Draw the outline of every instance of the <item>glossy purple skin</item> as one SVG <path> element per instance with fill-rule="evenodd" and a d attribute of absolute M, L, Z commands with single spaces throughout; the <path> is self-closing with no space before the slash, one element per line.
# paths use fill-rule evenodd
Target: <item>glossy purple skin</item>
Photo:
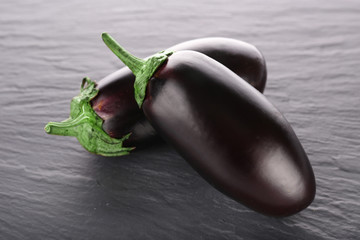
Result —
<path fill-rule="evenodd" d="M 315 181 L 313 171 L 306 154 L 292 128 L 284 117 L 262 94 L 223 65 L 205 55 L 192 51 L 179 51 L 170 56 L 167 62 L 159 68 L 149 82 L 143 108 L 145 115 L 157 132 L 183 156 L 201 176 L 220 191 L 250 208 L 266 215 L 275 216 L 286 216 L 294 214 L 307 207 L 312 201 L 315 195 Z"/>
<path fill-rule="evenodd" d="M 124 146 L 134 146 L 138 147 L 141 143 L 147 142 L 157 136 L 156 132 L 146 119 L 136 103 L 134 97 L 134 91 L 133 86 L 135 78 L 127 66 L 105 77 L 98 82 L 99 95 L 91 102 L 94 110 L 104 121 L 103 128 L 111 137 L 120 138 L 130 132 L 132 133 L 129 139 L 124 142 Z M 252 45 L 241 41 L 227 38 L 204 38 L 185 42 L 174 46 L 168 49 L 176 51 L 185 50 L 193 50 L 203 53 L 225 65 L 235 73 L 247 81 L 262 93 L 265 87 L 267 72 L 264 58 L 258 49 Z"/>

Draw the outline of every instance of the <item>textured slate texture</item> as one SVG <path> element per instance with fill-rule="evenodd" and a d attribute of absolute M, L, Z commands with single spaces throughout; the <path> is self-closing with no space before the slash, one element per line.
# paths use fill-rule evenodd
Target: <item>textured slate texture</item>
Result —
<path fill-rule="evenodd" d="M 360 151 L 360 1 L 237 1 L 233 0 L 151 1 L 89 1 L 1 0 L 0 5 L 0 103 L 0 239 L 261 239 L 356 239 L 360 234 L 360 165 L 359 161 Z M 307 152 L 314 169 L 318 185 L 316 199 L 308 209 L 294 216 L 280 219 L 262 216 L 246 208 L 223 195 L 209 185 L 173 150 L 166 143 L 140 150 L 128 156 L 117 158 L 104 158 L 89 154 L 72 138 L 46 135 L 43 129 L 46 122 L 63 120 L 68 116 L 70 99 L 78 93 L 81 80 L 85 75 L 97 80 L 123 66 L 101 41 L 100 34 L 104 31 L 110 32 L 126 47 L 135 54 L 143 57 L 180 42 L 200 37 L 221 36 L 247 41 L 257 46 L 266 57 L 268 68 L 268 82 L 265 94 L 271 102 L 281 110 L 292 125 Z"/>

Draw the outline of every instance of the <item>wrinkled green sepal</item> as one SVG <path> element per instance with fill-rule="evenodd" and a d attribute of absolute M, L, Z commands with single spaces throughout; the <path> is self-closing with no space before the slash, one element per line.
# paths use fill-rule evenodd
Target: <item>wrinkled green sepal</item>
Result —
<path fill-rule="evenodd" d="M 102 128 L 103 120 L 95 113 L 90 104 L 90 101 L 97 95 L 98 91 L 96 88 L 96 83 L 88 78 L 84 78 L 81 87 L 80 94 L 72 99 L 71 104 L 70 116 L 68 119 L 61 122 L 49 122 L 44 128 L 47 133 L 56 135 L 69 136 L 75 136 L 83 147 L 90 152 L 96 154 L 106 156 L 119 156 L 128 154 L 133 148 L 123 147 L 123 142 L 129 137 L 131 132 L 120 139 L 111 138 Z"/>

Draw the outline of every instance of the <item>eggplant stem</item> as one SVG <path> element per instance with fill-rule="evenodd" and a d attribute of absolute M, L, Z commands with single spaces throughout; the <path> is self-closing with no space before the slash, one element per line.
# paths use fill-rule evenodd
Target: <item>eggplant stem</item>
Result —
<path fill-rule="evenodd" d="M 169 56 L 174 53 L 171 51 L 162 51 L 155 54 L 150 57 L 145 59 L 141 59 L 134 56 L 123 48 L 118 42 L 107 33 L 102 33 L 102 38 L 104 42 L 115 55 L 132 71 L 136 78 L 134 85 L 134 89 L 135 99 L 140 109 L 144 100 L 146 89 L 148 82 L 158 68 L 166 61 Z"/>
<path fill-rule="evenodd" d="M 104 42 L 113 53 L 134 73 L 138 73 L 141 69 L 145 63 L 146 62 L 142 59 L 136 57 L 130 53 L 125 49 L 112 37 L 107 33 L 102 33 L 102 38 Z"/>

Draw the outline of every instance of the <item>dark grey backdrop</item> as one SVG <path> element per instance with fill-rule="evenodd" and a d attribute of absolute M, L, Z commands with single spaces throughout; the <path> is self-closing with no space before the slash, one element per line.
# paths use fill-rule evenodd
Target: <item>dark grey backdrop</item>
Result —
<path fill-rule="evenodd" d="M 236 1 L 232 0 L 150 1 L 88 1 L 2 0 L 0 4 L 0 187 L 0 239 L 251 239 L 354 239 L 359 235 L 360 183 L 359 157 L 360 143 L 360 46 L 360 1 Z M 104 30 L 112 33 L 121 43 L 135 54 L 143 57 L 182 41 L 200 37 L 221 36 L 244 40 L 257 46 L 266 57 L 268 68 L 268 82 L 265 92 L 266 97 L 282 111 L 292 125 L 307 152 L 314 169 L 318 185 L 316 199 L 308 209 L 292 217 L 280 219 L 266 217 L 249 210 L 218 192 L 206 182 L 175 152 L 165 144 L 142 150 L 125 157 L 105 158 L 89 154 L 78 144 L 77 139 L 46 135 L 43 128 L 47 121 L 59 121 L 68 117 L 70 99 L 78 93 L 81 80 L 85 75 L 97 80 L 123 66 L 101 41 L 100 35 Z"/>

